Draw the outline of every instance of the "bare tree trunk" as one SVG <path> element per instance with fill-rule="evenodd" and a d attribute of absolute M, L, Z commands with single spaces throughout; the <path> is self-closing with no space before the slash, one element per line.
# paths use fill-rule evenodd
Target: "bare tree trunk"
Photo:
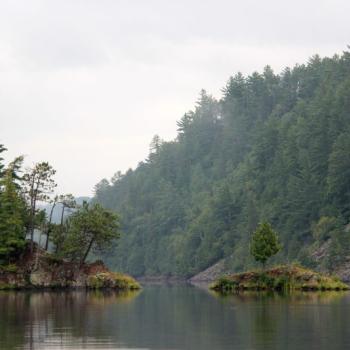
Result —
<path fill-rule="evenodd" d="M 49 220 L 48 227 L 46 235 L 46 241 L 45 248 L 46 252 L 48 250 L 49 238 L 51 231 L 51 227 L 53 212 L 56 205 L 56 202 L 54 202 L 51 209 L 50 214 Z"/>
<path fill-rule="evenodd" d="M 40 242 L 41 244 L 42 230 L 40 230 L 39 240 L 38 243 L 35 256 L 35 262 L 34 269 L 32 270 L 36 271 L 38 266 L 39 255 L 41 247 Z"/>
<path fill-rule="evenodd" d="M 94 242 L 94 239 L 92 238 L 86 251 L 80 263 L 80 265 L 83 265 L 85 262 L 86 258 L 87 258 L 92 246 Z"/>
<path fill-rule="evenodd" d="M 31 192 L 31 213 L 30 232 L 31 243 L 30 246 L 30 252 L 33 253 L 34 241 L 34 236 L 35 222 L 34 224 L 35 217 L 36 203 L 37 201 L 38 189 L 40 181 L 40 177 L 35 183 L 35 177 L 33 177 L 32 187 Z"/>
<path fill-rule="evenodd" d="M 65 206 L 63 202 L 62 204 L 62 208 L 61 217 L 61 227 L 63 225 L 64 215 L 65 210 Z"/>
<path fill-rule="evenodd" d="M 33 252 L 34 242 L 34 232 L 35 224 L 34 226 L 35 211 L 36 207 L 35 209 L 36 204 L 34 200 L 33 202 L 33 206 L 31 210 L 30 225 L 30 250 L 31 254 Z"/>
<path fill-rule="evenodd" d="M 34 217 L 33 211 L 34 203 L 34 176 L 31 182 L 29 191 L 30 201 L 30 221 L 29 225 L 30 243 L 30 250 L 32 253 L 33 249 L 33 238 L 34 232 L 33 228 L 34 224 L 33 225 Z"/>
<path fill-rule="evenodd" d="M 60 228 L 62 237 L 62 241 L 56 246 L 55 253 L 57 254 L 63 245 L 63 242 L 65 238 L 63 238 L 64 230 L 63 226 L 64 218 L 65 207 L 64 203 L 62 203 L 61 220 L 61 226 Z"/>

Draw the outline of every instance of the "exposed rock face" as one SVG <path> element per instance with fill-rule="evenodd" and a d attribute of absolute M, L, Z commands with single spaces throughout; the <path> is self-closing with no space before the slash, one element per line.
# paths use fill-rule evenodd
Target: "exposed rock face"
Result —
<path fill-rule="evenodd" d="M 39 287 L 86 287 L 89 277 L 93 276 L 99 273 L 110 273 L 103 263 L 99 261 L 92 264 L 85 264 L 82 266 L 76 265 L 68 262 L 53 260 L 49 257 L 42 257 L 36 267 L 28 274 L 30 286 Z"/>
<path fill-rule="evenodd" d="M 11 271 L 8 269 L 0 269 L 0 289 L 19 288 L 17 289 L 26 288 L 105 288 L 128 289 L 135 289 L 139 288 L 138 283 L 132 278 L 128 276 L 111 272 L 107 268 L 102 261 L 97 261 L 93 263 L 80 265 L 60 259 L 58 259 L 37 247 L 36 247 L 33 253 L 26 251 L 18 262 L 12 266 Z"/>
<path fill-rule="evenodd" d="M 350 283 L 350 256 L 345 259 L 345 261 L 338 265 L 331 268 L 331 271 L 324 268 L 318 269 L 322 272 L 326 272 L 331 273 L 339 278 L 346 283 Z M 325 242 L 313 252 L 311 256 L 318 266 L 324 266 L 325 261 L 329 258 L 329 252 L 331 244 L 331 238 Z M 345 232 L 348 232 L 350 228 L 350 225 L 346 225 Z"/>
<path fill-rule="evenodd" d="M 311 254 L 312 259 L 316 261 L 318 263 L 320 263 L 326 259 L 327 259 L 329 250 L 331 244 L 331 240 L 329 239 L 324 243 L 317 249 Z"/>
<path fill-rule="evenodd" d="M 350 283 L 350 261 L 347 261 L 336 269 L 336 275 L 342 280 L 347 283 Z"/>
<path fill-rule="evenodd" d="M 224 275 L 232 273 L 232 271 L 226 267 L 225 260 L 226 259 L 221 259 L 220 261 L 203 271 L 196 275 L 191 278 L 190 277 L 190 282 L 197 283 L 209 283 L 214 281 L 220 277 Z"/>

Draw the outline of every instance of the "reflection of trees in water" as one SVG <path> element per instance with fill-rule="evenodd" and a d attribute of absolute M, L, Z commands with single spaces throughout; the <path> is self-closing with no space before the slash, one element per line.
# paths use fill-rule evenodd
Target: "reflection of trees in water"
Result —
<path fill-rule="evenodd" d="M 257 301 L 261 301 L 265 300 L 270 302 L 283 301 L 288 301 L 288 303 L 298 303 L 302 304 L 309 303 L 333 303 L 341 300 L 350 293 L 346 291 L 316 291 L 314 292 L 310 291 L 304 292 L 300 291 L 284 293 L 283 292 L 265 291 L 237 291 L 236 293 L 224 294 L 214 291 L 210 291 L 210 294 L 214 296 L 223 301 L 233 302 L 238 300 L 242 302 Z"/>
<path fill-rule="evenodd" d="M 58 344 L 66 342 L 74 343 L 74 339 L 79 342 L 83 342 L 85 338 L 89 338 L 89 326 L 93 323 L 97 335 L 103 331 L 99 327 L 98 319 L 101 309 L 112 304 L 122 304 L 130 301 L 139 293 L 135 292 L 124 292 L 122 293 L 110 291 L 102 292 L 103 291 L 93 292 L 77 291 L 65 292 L 67 291 L 50 292 L 0 292 L 0 349 L 7 350 L 16 349 L 20 347 L 24 347 L 30 349 L 36 349 L 47 340 Z"/>
<path fill-rule="evenodd" d="M 298 292 L 290 293 L 260 292 L 248 291 L 225 296 L 218 294 L 214 294 L 224 304 L 232 307 L 239 306 L 237 316 L 241 321 L 246 333 L 250 335 L 251 344 L 246 347 L 259 350 L 268 349 L 329 349 L 331 344 L 333 349 L 342 349 L 344 345 L 350 343 L 350 337 L 344 333 L 344 326 L 348 321 L 348 312 L 344 307 L 345 296 L 349 296 L 349 292 Z"/>
<path fill-rule="evenodd" d="M 24 295 L 20 298 L 16 298 L 17 293 L 9 292 L 0 292 L 0 348 L 2 348 L 4 343 L 9 350 L 14 349 L 24 344 L 25 321 L 22 317 L 21 310 L 25 309 L 25 304 L 28 302 Z"/>
<path fill-rule="evenodd" d="M 159 349 L 170 348 L 197 350 L 250 349 L 260 350 L 265 349 L 327 349 L 334 344 L 333 349 L 341 349 L 343 344 L 350 341 L 346 325 L 349 320 L 350 314 L 346 308 L 348 298 L 344 299 L 344 293 L 299 293 L 287 295 L 272 293 L 243 293 L 226 297 L 213 297 L 207 291 L 192 287 L 172 286 L 154 286 L 145 288 L 141 293 L 131 294 L 68 292 L 17 293 L 13 292 L 0 294 L 0 350 L 13 350 L 22 345 L 36 350 L 45 349 L 44 342 L 56 343 L 58 350 L 62 344 L 78 348 L 96 348 L 100 345 L 113 348 L 124 347 Z M 326 334 L 328 339 L 319 335 Z"/>

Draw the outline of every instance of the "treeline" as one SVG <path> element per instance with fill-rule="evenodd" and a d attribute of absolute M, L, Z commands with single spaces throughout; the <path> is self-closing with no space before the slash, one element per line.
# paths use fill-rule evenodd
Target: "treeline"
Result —
<path fill-rule="evenodd" d="M 122 174 L 118 172 L 110 181 L 102 180 L 96 187 L 96 200 L 121 214 L 123 235 L 116 252 L 108 258 L 115 267 L 135 275 L 176 275 L 189 276 L 204 269 L 224 257 L 234 270 L 241 270 L 253 264 L 248 245 L 252 233 L 260 221 L 268 220 L 280 234 L 283 249 L 274 261 L 298 261 L 309 266 L 315 264 L 312 252 L 327 241 L 329 255 L 323 264 L 333 268 L 342 263 L 349 252 L 350 242 L 349 224 L 350 206 L 350 52 L 331 58 L 313 57 L 305 64 L 286 69 L 280 74 L 275 74 L 268 65 L 263 72 L 245 76 L 239 73 L 229 79 L 222 91 L 222 98 L 218 101 L 202 90 L 194 110 L 185 114 L 178 123 L 178 135 L 174 141 L 164 142 L 157 136 L 153 139 L 148 159 L 140 163 L 137 168 Z"/>
<path fill-rule="evenodd" d="M 23 157 L 19 157 L 6 166 L 0 156 L 0 267 L 16 264 L 25 250 L 30 250 L 31 253 L 38 252 L 38 244 L 43 249 L 52 253 L 58 258 L 63 258 L 81 264 L 85 262 L 90 252 L 94 250 L 100 253 L 107 249 L 113 240 L 119 237 L 119 219 L 117 215 L 105 209 L 99 204 L 90 204 L 84 201 L 82 205 L 77 205 L 75 198 L 71 194 L 65 195 L 54 195 L 55 183 L 54 176 L 56 172 L 49 163 L 45 162 L 38 163 L 25 171 L 22 169 Z M 53 222 L 53 212 L 58 205 L 61 213 L 59 222 Z M 0 155 L 7 150 L 4 146 L 0 144 Z M 48 211 L 41 207 L 45 202 L 48 206 Z M 70 216 L 65 215 L 68 211 Z"/>

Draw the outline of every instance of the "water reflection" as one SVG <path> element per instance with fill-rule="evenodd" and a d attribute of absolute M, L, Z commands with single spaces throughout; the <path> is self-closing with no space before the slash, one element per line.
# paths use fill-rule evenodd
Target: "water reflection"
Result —
<path fill-rule="evenodd" d="M 300 304 L 308 303 L 333 303 L 340 300 L 349 295 L 349 292 L 345 291 L 313 291 L 315 292 L 305 291 L 285 292 L 262 291 L 238 291 L 232 294 L 222 294 L 222 293 L 210 290 L 209 293 L 222 301 L 228 301 L 235 302 L 233 301 L 248 302 L 272 302 L 274 303 L 279 301 L 282 302 L 288 302 L 289 304 L 302 303 Z"/>
<path fill-rule="evenodd" d="M 55 348 L 59 349 L 72 348 L 91 348 L 104 347 L 109 348 L 113 345 L 109 336 L 99 321 L 104 317 L 109 305 L 123 305 L 132 301 L 139 293 L 138 291 L 130 292 L 97 291 L 85 292 L 86 291 L 54 292 L 0 292 L 0 349 L 38 349 Z"/>
<path fill-rule="evenodd" d="M 6 350 L 23 349 L 163 349 L 219 350 L 234 349 L 240 350 L 251 349 L 257 350 L 270 349 L 344 349 L 350 346 L 350 337 L 347 326 L 350 320 L 350 294 L 337 292 L 279 294 L 246 292 L 231 296 L 210 295 L 206 290 L 188 286 L 149 286 L 140 293 L 126 294 L 107 293 L 63 292 L 28 293 L 18 292 L 0 293 L 0 349 Z"/>
<path fill-rule="evenodd" d="M 296 292 L 290 293 L 256 292 L 251 291 L 238 293 L 233 295 L 226 295 L 214 294 L 220 301 L 236 310 L 237 316 L 245 326 L 245 332 L 253 335 L 247 348 L 258 349 L 337 349 L 343 349 L 350 345 L 350 338 L 346 331 L 346 325 L 350 320 L 350 301 L 348 292 Z"/>

